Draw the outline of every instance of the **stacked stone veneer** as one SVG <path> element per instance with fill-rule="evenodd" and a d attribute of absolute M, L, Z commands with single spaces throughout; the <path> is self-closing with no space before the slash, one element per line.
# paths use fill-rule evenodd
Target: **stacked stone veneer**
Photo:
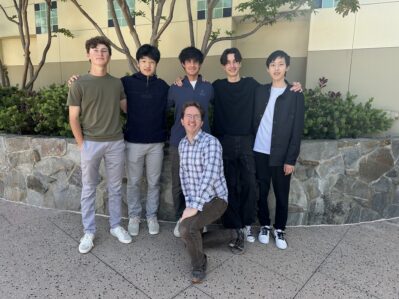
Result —
<path fill-rule="evenodd" d="M 309 224 L 330 224 L 351 223 L 399 216 L 399 138 L 378 140 L 374 139 L 361 139 L 330 141 L 303 141 L 295 173 L 291 181 L 290 203 L 288 225 Z M 69 210 L 80 210 L 81 177 L 80 154 L 72 139 L 31 137 L 2 135 L 0 139 L 0 196 L 9 200 L 28 203 L 32 205 Z M 166 147 L 161 184 L 161 200 L 158 218 L 166 220 L 174 220 L 174 211 L 171 193 L 170 162 Z M 100 169 L 101 178 L 97 190 L 96 213 L 107 213 L 107 195 L 104 165 Z M 126 194 L 126 179 L 123 181 L 123 213 L 127 217 Z M 271 193 L 270 207 L 273 215 L 274 205 L 274 197 Z M 146 190 L 145 180 L 143 180 L 143 198 Z"/>

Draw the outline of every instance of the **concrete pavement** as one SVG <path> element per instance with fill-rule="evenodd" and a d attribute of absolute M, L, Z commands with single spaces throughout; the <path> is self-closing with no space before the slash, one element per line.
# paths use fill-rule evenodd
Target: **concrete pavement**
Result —
<path fill-rule="evenodd" d="M 145 223 L 141 225 L 140 235 L 130 244 L 122 244 L 109 234 L 108 219 L 102 216 L 97 216 L 97 231 L 94 250 L 84 256 L 78 252 L 78 243 L 82 233 L 81 214 L 65 211 L 37 208 L 0 199 L 0 298 L 399 298 L 399 218 L 383 221 L 355 225 L 335 226 L 289 227 L 287 231 L 288 249 L 284 251 L 277 249 L 273 240 L 268 246 L 259 243 L 247 244 L 247 252 L 242 255 L 233 255 L 225 244 L 229 238 L 229 232 L 214 225 L 205 237 L 205 249 L 208 256 L 207 281 L 199 285 L 191 285 L 189 260 L 181 240 L 173 236 L 174 223 L 161 222 L 161 234 L 150 237 Z M 128 226 L 126 218 L 122 224 Z"/>

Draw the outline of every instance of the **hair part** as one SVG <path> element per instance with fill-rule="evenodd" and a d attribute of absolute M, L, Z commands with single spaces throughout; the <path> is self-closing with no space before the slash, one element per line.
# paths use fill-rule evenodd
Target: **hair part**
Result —
<path fill-rule="evenodd" d="M 228 61 L 227 62 L 229 53 L 230 54 L 234 54 L 235 61 L 241 63 L 242 59 L 242 56 L 240 52 L 237 48 L 233 47 L 234 48 L 228 48 L 224 50 L 220 58 L 220 62 L 222 65 L 226 65 Z"/>
<path fill-rule="evenodd" d="M 181 115 L 181 119 L 183 119 L 185 114 L 185 110 L 190 107 L 194 107 L 198 109 L 200 113 L 201 117 L 201 120 L 203 120 L 205 115 L 205 111 L 204 110 L 198 102 L 192 101 L 188 101 L 190 102 L 187 102 L 183 105 Z"/>
<path fill-rule="evenodd" d="M 204 56 L 202 52 L 198 49 L 195 47 L 190 46 L 192 47 L 187 47 L 185 48 L 180 52 L 179 57 L 178 57 L 181 64 L 184 64 L 186 61 L 193 60 L 197 62 L 201 65 L 202 64 L 204 60 Z"/>
<path fill-rule="evenodd" d="M 269 65 L 278 58 L 284 58 L 287 68 L 290 64 L 290 56 L 285 52 L 281 50 L 277 50 L 270 54 L 268 58 L 266 60 L 266 65 L 268 69 L 269 67 Z"/>
<path fill-rule="evenodd" d="M 139 48 L 136 53 L 136 60 L 138 61 L 145 56 L 150 58 L 156 62 L 158 65 L 158 61 L 159 63 L 161 57 L 160 52 L 157 47 L 153 46 L 149 44 L 145 44 L 140 47 Z"/>
<path fill-rule="evenodd" d="M 111 48 L 110 44 L 111 44 L 109 39 L 103 36 L 98 36 L 88 39 L 85 43 L 85 47 L 88 54 L 90 50 L 95 48 L 100 44 L 104 45 L 107 47 L 110 57 L 112 54 Z"/>

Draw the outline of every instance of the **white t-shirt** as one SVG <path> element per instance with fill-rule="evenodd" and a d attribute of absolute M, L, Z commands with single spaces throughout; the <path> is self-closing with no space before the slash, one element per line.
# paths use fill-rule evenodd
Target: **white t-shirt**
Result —
<path fill-rule="evenodd" d="M 272 131 L 273 127 L 273 123 L 274 109 L 277 98 L 283 93 L 286 87 L 278 88 L 272 86 L 269 100 L 258 129 L 254 145 L 254 151 L 266 154 L 270 154 Z"/>
<path fill-rule="evenodd" d="M 197 82 L 197 80 L 193 81 L 189 81 L 191 84 L 193 88 L 194 90 Z"/>

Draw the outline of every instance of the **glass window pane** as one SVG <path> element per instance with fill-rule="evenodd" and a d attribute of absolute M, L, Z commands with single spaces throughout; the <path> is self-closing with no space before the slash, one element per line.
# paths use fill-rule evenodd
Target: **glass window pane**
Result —
<path fill-rule="evenodd" d="M 323 0 L 322 3 L 322 7 L 325 8 L 330 8 L 334 7 L 334 0 Z"/>

